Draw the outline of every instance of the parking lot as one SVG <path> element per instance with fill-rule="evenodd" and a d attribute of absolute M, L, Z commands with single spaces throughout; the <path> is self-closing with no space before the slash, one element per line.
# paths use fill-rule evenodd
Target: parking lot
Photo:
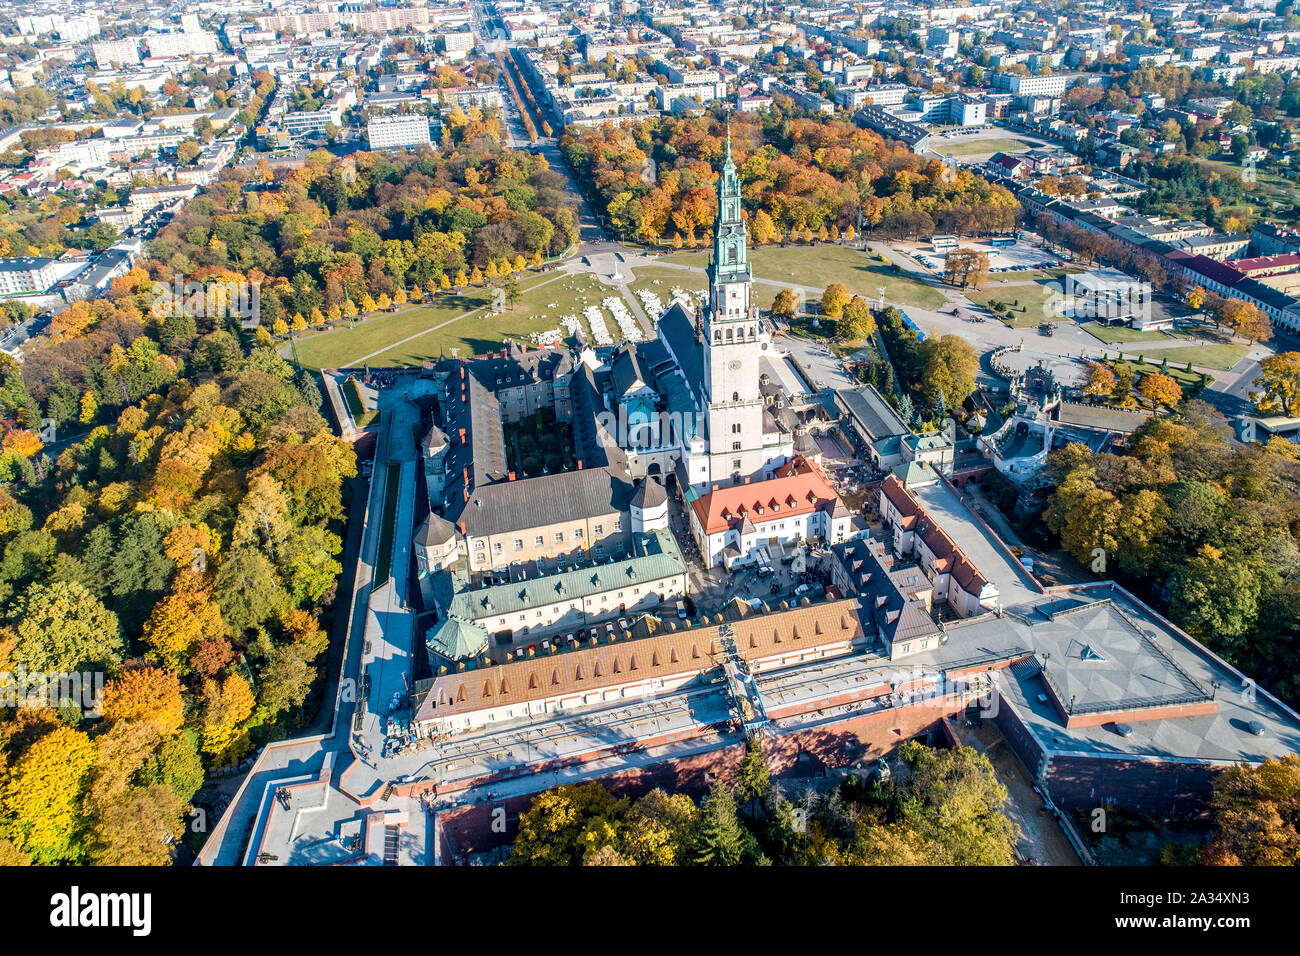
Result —
<path fill-rule="evenodd" d="M 962 249 L 986 252 L 989 257 L 989 273 L 1016 272 L 1060 268 L 1065 265 L 1058 257 L 1033 243 L 1023 240 L 1012 245 L 994 246 L 986 242 L 963 240 L 958 247 Z M 943 272 L 947 250 L 929 251 L 918 249 L 914 254 L 915 258 L 927 268 L 937 273 Z"/>

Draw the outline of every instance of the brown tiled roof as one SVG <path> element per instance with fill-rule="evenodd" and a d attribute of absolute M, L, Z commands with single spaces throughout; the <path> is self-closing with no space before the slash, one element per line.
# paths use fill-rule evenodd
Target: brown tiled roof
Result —
<path fill-rule="evenodd" d="M 416 720 L 421 721 L 536 700 L 582 694 L 619 685 L 702 672 L 722 663 L 717 622 L 674 631 L 664 630 L 647 637 L 584 646 L 506 663 L 447 673 L 435 678 L 418 711 Z M 754 615 L 728 622 L 738 655 L 747 660 L 776 656 L 786 649 L 804 649 L 853 641 L 863 636 L 853 600 L 836 600 Z"/>

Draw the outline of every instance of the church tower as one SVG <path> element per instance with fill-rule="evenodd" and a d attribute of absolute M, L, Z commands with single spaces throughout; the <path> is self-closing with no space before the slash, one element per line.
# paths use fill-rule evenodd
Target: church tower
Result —
<path fill-rule="evenodd" d="M 761 354 L 769 345 L 751 301 L 752 272 L 747 258 L 747 232 L 741 213 L 741 184 L 732 158 L 729 128 L 725 159 L 718 185 L 718 207 L 711 260 L 708 266 L 709 300 L 703 330 L 708 405 L 709 481 L 725 487 L 762 474 L 767 463 L 763 432 L 763 399 L 759 387 Z"/>

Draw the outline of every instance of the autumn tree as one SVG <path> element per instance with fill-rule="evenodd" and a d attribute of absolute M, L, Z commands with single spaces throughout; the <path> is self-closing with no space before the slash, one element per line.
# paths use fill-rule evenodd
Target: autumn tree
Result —
<path fill-rule="evenodd" d="M 1081 390 L 1086 394 L 1098 397 L 1109 397 L 1114 391 L 1116 384 L 1116 374 L 1103 362 L 1088 362 L 1086 368 L 1086 378 Z"/>
<path fill-rule="evenodd" d="M 62 725 L 34 741 L 13 766 L 3 787 L 3 804 L 12 821 L 18 845 L 40 863 L 77 862 L 85 852 L 81 836 L 85 823 L 82 811 L 82 798 L 89 783 L 96 752 L 94 745 L 84 733 Z"/>
<path fill-rule="evenodd" d="M 149 724 L 161 736 L 175 734 L 180 730 L 184 719 L 184 702 L 180 681 L 175 672 L 155 667 L 136 667 L 125 670 L 105 684 L 103 705 L 104 719 L 111 723 L 119 721 L 139 721 Z"/>
<path fill-rule="evenodd" d="M 1142 377 L 1138 384 L 1138 391 L 1144 398 L 1153 405 L 1164 405 L 1172 408 L 1182 400 L 1182 389 L 1178 382 L 1171 376 L 1160 373 L 1148 373 Z"/>
<path fill-rule="evenodd" d="M 225 628 L 219 607 L 214 600 L 210 576 L 184 571 L 176 575 L 171 588 L 153 608 L 143 627 L 142 640 L 149 647 L 148 658 L 181 673 L 188 673 L 190 654 L 203 640 L 223 636 Z"/>
<path fill-rule="evenodd" d="M 828 317 L 838 319 L 843 313 L 844 308 L 849 302 L 851 298 L 848 288 L 842 283 L 833 283 L 825 289 L 821 300 L 823 312 Z"/>
<path fill-rule="evenodd" d="M 875 333 L 876 324 L 869 305 L 862 297 L 855 295 L 844 307 L 842 316 L 837 326 L 841 333 L 846 339 L 855 340 L 866 339 Z"/>
<path fill-rule="evenodd" d="M 237 756 L 242 746 L 242 725 L 252 713 L 255 706 L 255 700 L 246 680 L 238 674 L 230 674 L 220 681 L 212 680 L 204 682 L 200 704 L 201 716 L 202 749 L 216 760 Z"/>
<path fill-rule="evenodd" d="M 1217 315 L 1218 321 L 1236 334 L 1252 342 L 1267 340 L 1273 334 L 1268 318 L 1254 304 L 1235 298 L 1222 299 Z"/>
<path fill-rule="evenodd" d="M 528 865 L 556 866 L 581 864 L 587 856 L 607 847 L 617 850 L 619 819 L 626 808 L 626 801 L 615 798 L 598 783 L 591 782 L 553 788 L 536 795 L 526 812 L 521 813 L 514 848 L 508 862 L 511 866 Z"/>
<path fill-rule="evenodd" d="M 779 291 L 774 299 L 772 306 L 773 315 L 788 319 L 793 319 L 796 309 L 796 297 L 792 289 L 787 288 Z"/>
<path fill-rule="evenodd" d="M 920 371 L 920 383 L 926 403 L 933 405 L 941 392 L 947 408 L 956 409 L 974 392 L 979 365 L 975 350 L 965 339 L 953 334 L 946 334 L 936 339 L 930 337 L 919 345 Z"/>
<path fill-rule="evenodd" d="M 1204 861 L 1209 865 L 1264 866 L 1300 866 L 1300 777 L 1300 757 L 1293 753 L 1254 765 L 1240 764 L 1225 768 L 1215 776 L 1211 804 L 1214 820 L 1214 833 L 1204 855 Z"/>
<path fill-rule="evenodd" d="M 1268 356 L 1260 361 L 1260 373 L 1252 383 L 1260 390 L 1251 394 L 1251 398 L 1262 413 L 1292 416 L 1300 409 L 1300 352 L 1290 351 Z"/>
<path fill-rule="evenodd" d="M 96 740 L 96 761 L 84 802 L 87 830 L 87 857 L 90 864 L 106 866 L 161 866 L 171 863 L 172 849 L 183 833 L 182 802 L 174 790 L 161 782 L 140 778 L 160 743 L 156 727 L 151 724 L 123 721 L 115 724 Z"/>
<path fill-rule="evenodd" d="M 989 266 L 988 253 L 978 250 L 956 248 L 949 251 L 945 258 L 944 269 L 944 279 L 951 284 L 966 287 L 971 284 L 977 289 L 981 288 L 988 273 Z"/>

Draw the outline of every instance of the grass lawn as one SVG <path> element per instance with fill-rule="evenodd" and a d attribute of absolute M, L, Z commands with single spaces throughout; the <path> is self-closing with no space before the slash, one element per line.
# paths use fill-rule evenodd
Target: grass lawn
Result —
<path fill-rule="evenodd" d="M 902 272 L 895 274 L 892 269 L 864 256 L 860 251 L 849 247 L 828 244 L 819 246 L 795 246 L 750 250 L 749 257 L 756 282 L 773 285 L 773 294 L 786 284 L 822 289 L 835 282 L 842 282 L 853 292 L 875 302 L 883 285 L 887 304 L 935 309 L 946 301 L 940 292 Z M 708 253 L 673 254 L 671 261 L 675 264 L 695 266 L 702 269 L 707 263 Z"/>
<path fill-rule="evenodd" d="M 991 310 L 990 302 L 999 302 L 1012 309 L 1012 328 L 1034 328 L 1046 321 L 1059 321 L 1060 315 L 1048 315 L 1047 304 L 1049 296 L 1060 291 L 1052 282 L 1040 281 L 1022 285 L 1000 287 L 986 284 L 984 291 L 966 291 L 965 296 L 971 303 Z"/>
<path fill-rule="evenodd" d="M 349 376 L 344 384 L 343 393 L 355 425 L 359 428 L 364 428 L 376 420 L 379 414 L 378 410 L 367 410 L 360 393 L 359 386 L 355 376 Z"/>
<path fill-rule="evenodd" d="M 1193 339 L 1197 337 L 1184 331 L 1139 331 L 1126 326 L 1109 326 L 1095 322 L 1088 322 L 1080 326 L 1100 341 L 1109 344 L 1143 343 L 1170 344 L 1178 340 Z"/>
<path fill-rule="evenodd" d="M 1175 379 L 1184 390 L 1184 398 L 1192 397 L 1195 393 L 1200 391 L 1202 384 L 1201 372 L 1187 372 L 1182 366 L 1177 367 L 1171 364 L 1167 372 L 1163 372 L 1159 362 L 1153 362 L 1139 363 L 1134 360 L 1125 360 L 1121 362 L 1112 360 L 1109 364 L 1113 367 L 1120 365 L 1124 365 L 1132 368 L 1138 377 L 1155 372 L 1161 372 Z"/>
<path fill-rule="evenodd" d="M 414 364 L 456 349 L 461 357 L 496 350 L 507 337 L 527 342 L 529 333 L 563 328 L 560 321 L 562 315 L 576 314 L 585 333 L 590 331 L 581 312 L 586 305 L 599 305 L 604 298 L 618 291 L 589 275 L 572 276 L 557 272 L 526 277 L 520 284 L 524 294 L 512 309 L 509 305 L 501 314 L 491 314 L 491 289 L 477 289 L 430 306 L 415 306 L 390 316 L 377 317 L 351 330 L 344 329 L 300 340 L 298 347 L 299 358 L 307 368 L 346 367 L 365 361 L 374 366 Z M 618 332 L 611 316 L 606 315 L 606 324 L 613 336 Z"/>
<path fill-rule="evenodd" d="M 390 575 L 395 532 L 396 510 L 400 481 L 400 466 L 392 465 L 387 468 L 386 496 L 381 519 L 383 521 L 374 577 L 375 586 L 382 586 L 388 579 Z"/>
<path fill-rule="evenodd" d="M 985 280 L 985 289 L 1000 287 L 1006 289 L 1015 289 L 1019 283 L 1033 282 L 1058 279 L 1068 274 L 1079 274 L 1085 272 L 1083 268 L 1074 265 L 1046 270 L 1035 269 L 1018 271 L 996 272 L 990 273 Z"/>
<path fill-rule="evenodd" d="M 996 152 L 1016 153 L 1030 149 L 1032 145 L 1017 138 L 1008 137 L 1000 138 L 957 140 L 945 140 L 934 145 L 935 149 L 944 156 L 951 154 L 956 157 L 989 156 Z"/>
<path fill-rule="evenodd" d="M 489 303 L 488 293 L 481 288 L 438 299 L 434 304 L 410 306 L 392 314 L 379 315 L 358 323 L 354 329 L 342 328 L 298 339 L 297 350 L 300 360 L 306 366 L 314 369 L 346 366 L 395 342 L 470 311 L 482 308 Z"/>
<path fill-rule="evenodd" d="M 1245 347 L 1233 344 L 1212 344 L 1208 345 L 1169 345 L 1150 347 L 1139 345 L 1123 348 L 1127 355 L 1139 355 L 1149 361 L 1153 360 L 1158 364 L 1167 357 L 1171 366 L 1185 367 L 1188 362 L 1195 366 L 1225 370 L 1232 368 L 1248 351 Z"/>

